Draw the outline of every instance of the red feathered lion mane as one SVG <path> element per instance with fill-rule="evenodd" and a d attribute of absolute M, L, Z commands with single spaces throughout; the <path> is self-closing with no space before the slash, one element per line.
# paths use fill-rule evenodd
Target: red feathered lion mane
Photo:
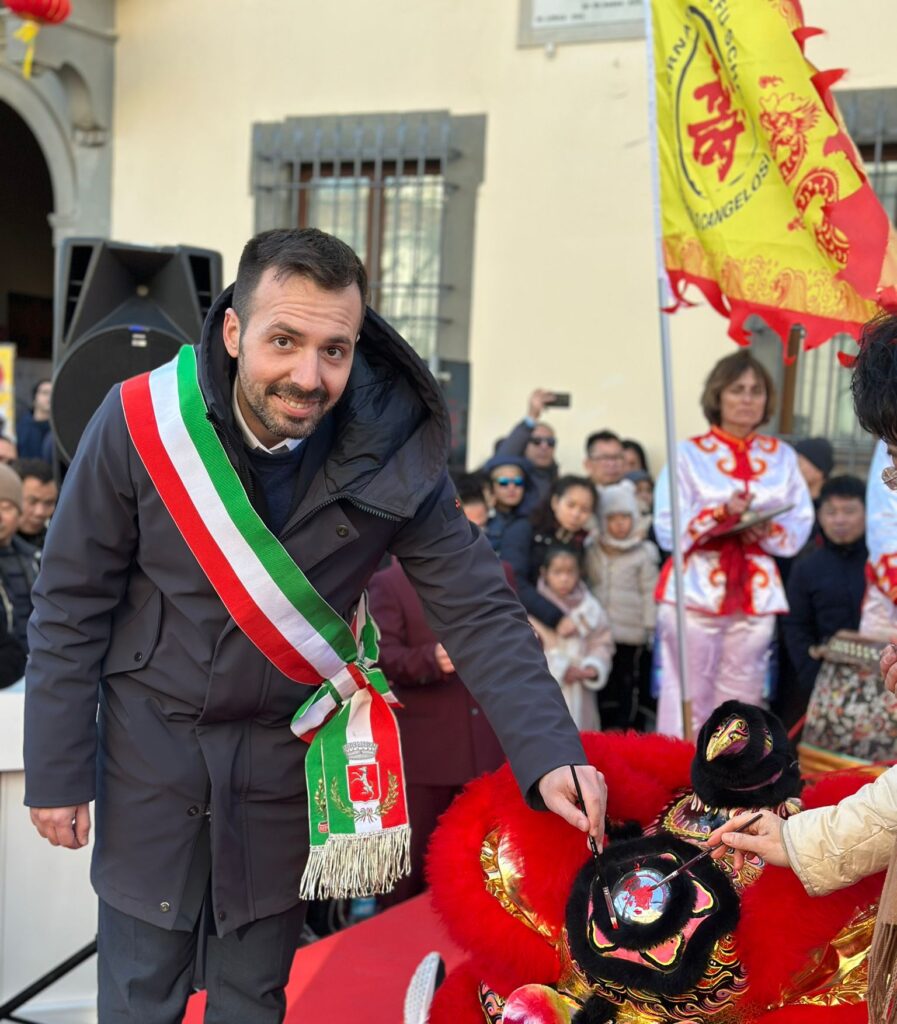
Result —
<path fill-rule="evenodd" d="M 480 857 L 484 838 L 497 827 L 512 839 L 524 872 L 523 896 L 545 924 L 559 931 L 573 880 L 589 856 L 584 837 L 554 815 L 530 810 L 522 799 L 507 765 L 498 771 L 474 781 L 444 815 L 431 843 L 427 868 L 433 903 L 455 941 L 471 955 L 437 992 L 429 1024 L 484 1024 L 476 989 L 481 979 L 503 995 L 526 983 L 555 984 L 560 973 L 560 961 L 552 944 L 506 910 L 486 891 Z M 837 1007 L 799 1006 L 767 1011 L 779 1003 L 782 988 L 807 963 L 809 954 L 827 943 L 849 921 L 857 907 L 874 904 L 881 890 L 882 876 L 874 876 L 844 890 L 822 898 L 810 899 L 792 871 L 769 867 L 743 895 L 740 922 L 735 933 L 739 955 L 750 984 L 739 1005 L 743 1020 L 777 1024 L 866 1024 L 866 1003 Z M 644 827 L 650 823 L 678 790 L 689 789 L 694 745 L 659 734 L 584 734 L 583 739 L 589 761 L 602 769 L 608 784 L 608 816 L 614 821 L 636 821 Z M 834 803 L 871 780 L 860 771 L 827 776 L 805 787 L 801 797 L 806 808 Z"/>

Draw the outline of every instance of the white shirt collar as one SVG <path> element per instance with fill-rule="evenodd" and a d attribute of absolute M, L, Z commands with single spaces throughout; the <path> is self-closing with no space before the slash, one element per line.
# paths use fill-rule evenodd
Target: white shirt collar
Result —
<path fill-rule="evenodd" d="M 247 424 L 240 408 L 237 393 L 237 387 L 238 379 L 235 374 L 232 396 L 232 407 L 236 422 L 247 445 L 251 450 L 259 449 L 270 454 L 277 454 L 287 451 L 292 451 L 301 444 L 303 439 L 299 438 L 287 438 L 270 448 L 264 445 L 256 436 Z"/>

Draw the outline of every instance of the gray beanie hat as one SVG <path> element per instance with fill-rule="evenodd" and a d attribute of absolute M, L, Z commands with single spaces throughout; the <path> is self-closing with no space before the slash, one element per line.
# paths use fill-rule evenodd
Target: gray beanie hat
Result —
<path fill-rule="evenodd" d="M 8 465 L 0 463 L 0 501 L 8 501 L 15 505 L 21 514 L 23 502 L 22 482 L 17 473 Z"/>

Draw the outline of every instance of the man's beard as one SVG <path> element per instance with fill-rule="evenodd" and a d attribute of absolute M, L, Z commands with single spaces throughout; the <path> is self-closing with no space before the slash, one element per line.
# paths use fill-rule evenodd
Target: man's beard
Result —
<path fill-rule="evenodd" d="M 305 439 L 313 433 L 331 407 L 328 392 L 322 388 L 306 390 L 287 382 L 279 382 L 265 386 L 247 380 L 243 371 L 242 360 L 238 360 L 238 370 L 241 390 L 247 403 L 262 425 L 274 436 L 285 439 Z M 273 408 L 270 400 L 274 395 L 291 401 L 314 402 L 316 406 L 311 414 L 299 420 L 295 420 Z"/>

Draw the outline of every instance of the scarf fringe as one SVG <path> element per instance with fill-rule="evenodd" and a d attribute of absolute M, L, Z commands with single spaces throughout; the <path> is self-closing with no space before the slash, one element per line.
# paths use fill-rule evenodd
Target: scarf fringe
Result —
<path fill-rule="evenodd" d="M 869 962 L 868 1009 L 870 1024 L 893 1024 L 897 1019 L 897 952 L 897 925 L 878 921 Z"/>
<path fill-rule="evenodd" d="M 870 1024 L 897 1024 L 897 844 L 894 845 L 879 904 L 869 957 L 869 976 L 867 998 Z"/>
<path fill-rule="evenodd" d="M 328 898 L 348 898 L 374 895 L 390 891 L 399 879 L 410 874 L 410 827 L 406 824 L 373 833 L 343 834 L 331 834 L 324 845 L 312 849 L 301 880 L 299 898 L 305 900 Z"/>

